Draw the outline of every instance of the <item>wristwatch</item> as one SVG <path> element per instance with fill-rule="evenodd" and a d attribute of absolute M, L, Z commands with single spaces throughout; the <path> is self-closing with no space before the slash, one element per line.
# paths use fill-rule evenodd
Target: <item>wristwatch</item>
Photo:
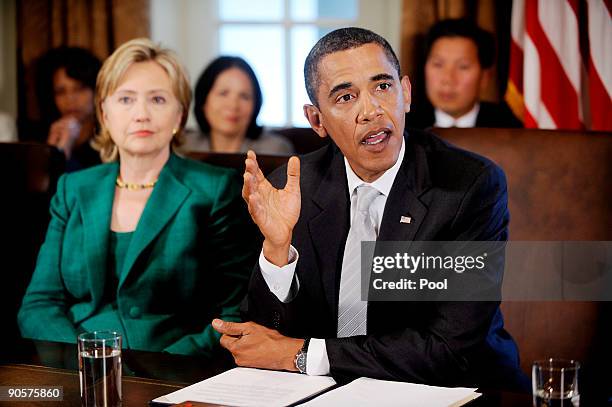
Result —
<path fill-rule="evenodd" d="M 295 366 L 301 374 L 306 374 L 307 366 L 307 352 L 310 340 L 310 338 L 306 338 L 302 347 L 295 357 Z"/>

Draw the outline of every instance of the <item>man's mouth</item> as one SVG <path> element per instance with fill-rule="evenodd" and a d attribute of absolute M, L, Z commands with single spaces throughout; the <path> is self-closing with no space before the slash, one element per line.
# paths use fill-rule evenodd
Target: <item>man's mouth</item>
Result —
<path fill-rule="evenodd" d="M 386 129 L 377 132 L 366 135 L 362 140 L 361 143 L 365 145 L 374 145 L 379 144 L 386 140 L 389 136 L 390 135 L 390 131 Z"/>

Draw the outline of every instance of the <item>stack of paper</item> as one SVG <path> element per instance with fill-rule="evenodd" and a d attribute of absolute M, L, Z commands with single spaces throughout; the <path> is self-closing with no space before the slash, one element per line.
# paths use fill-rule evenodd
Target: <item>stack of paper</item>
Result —
<path fill-rule="evenodd" d="M 296 373 L 263 370 L 247 368 L 236 368 L 156 399 L 152 402 L 163 404 L 175 404 L 187 401 L 202 402 L 231 406 L 286 406 L 296 403 L 320 392 L 336 384 L 332 378 L 324 376 L 308 376 Z"/>
<path fill-rule="evenodd" d="M 368 406 L 383 407 L 455 407 L 460 406 L 480 396 L 473 388 L 448 388 L 409 383 L 385 381 L 368 378 L 359 378 L 346 385 L 330 391 L 302 405 L 308 407 L 326 407 L 339 406 L 364 407 Z"/>

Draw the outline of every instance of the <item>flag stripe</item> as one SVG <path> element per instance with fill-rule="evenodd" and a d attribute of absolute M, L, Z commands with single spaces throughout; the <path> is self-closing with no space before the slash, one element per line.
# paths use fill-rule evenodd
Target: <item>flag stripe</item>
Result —
<path fill-rule="evenodd" d="M 593 68 L 593 63 L 591 59 L 591 68 L 589 72 L 589 95 L 591 110 L 591 129 L 603 131 L 612 131 L 612 102 L 609 95 L 606 91 L 604 84 L 601 81 L 599 76 Z"/>
<path fill-rule="evenodd" d="M 579 117 L 579 111 L 578 96 L 572 86 L 570 80 L 566 74 L 546 34 L 539 23 L 540 19 L 537 0 L 531 0 L 526 3 L 526 19 L 527 35 L 531 38 L 539 56 L 540 72 L 540 87 L 538 87 L 538 94 L 552 119 L 556 128 L 569 128 L 578 129 L 582 127 Z M 537 113 L 533 116 L 538 122 L 545 117 L 540 117 Z M 540 89 L 545 89 L 545 92 L 540 92 Z M 525 80 L 526 91 L 528 85 Z M 580 58 L 577 54 L 574 58 Z"/>
<path fill-rule="evenodd" d="M 588 7 L 589 31 L 590 53 L 593 63 L 589 66 L 594 66 L 609 96 L 612 96 L 612 52 L 610 52 L 612 41 L 612 19 L 608 10 L 602 0 L 588 0 Z"/>
<path fill-rule="evenodd" d="M 576 57 L 580 55 L 578 27 L 577 18 L 568 2 L 565 0 L 552 2 L 550 1 L 538 1 L 538 13 L 540 25 L 557 57 L 560 62 L 561 67 L 565 73 L 576 93 L 580 93 L 580 58 Z"/>
<path fill-rule="evenodd" d="M 612 23 L 608 6 L 602 0 L 588 0 L 589 50 L 589 99 L 591 110 L 591 127 L 593 130 L 612 131 L 612 103 L 611 99 L 612 91 L 612 55 L 609 51 L 610 44 L 612 43 Z"/>
<path fill-rule="evenodd" d="M 525 119 L 525 127 L 532 128 L 538 128 L 538 122 L 540 103 L 540 65 L 539 56 L 536 48 L 530 36 L 526 35 L 524 45 L 524 60 L 529 62 L 524 64 L 523 76 L 524 96 L 526 115 L 530 120 Z"/>

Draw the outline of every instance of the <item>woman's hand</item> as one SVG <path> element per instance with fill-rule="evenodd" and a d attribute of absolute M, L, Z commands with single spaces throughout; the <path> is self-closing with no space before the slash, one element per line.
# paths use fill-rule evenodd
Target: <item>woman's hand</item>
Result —
<path fill-rule="evenodd" d="M 287 183 L 283 189 L 275 189 L 264 176 L 257 162 L 254 151 L 248 151 L 247 156 L 242 195 L 247 204 L 250 215 L 264 236 L 263 251 L 267 260 L 278 266 L 283 266 L 287 264 L 293 229 L 299 217 L 301 205 L 300 182 L 300 163 L 298 157 L 290 157 L 287 168 Z"/>
<path fill-rule="evenodd" d="M 75 142 L 79 137 L 81 129 L 81 125 L 76 118 L 70 116 L 66 116 L 59 119 L 52 124 L 50 128 L 47 143 L 54 146 L 63 151 L 67 158 L 70 158 Z"/>

